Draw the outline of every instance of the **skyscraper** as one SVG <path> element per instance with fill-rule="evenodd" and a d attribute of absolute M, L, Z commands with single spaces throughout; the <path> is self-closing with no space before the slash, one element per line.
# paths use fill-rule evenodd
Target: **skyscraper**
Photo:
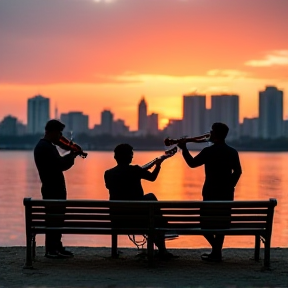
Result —
<path fill-rule="evenodd" d="M 101 113 L 101 130 L 102 134 L 107 134 L 112 135 L 113 123 L 113 116 L 114 116 L 111 111 L 107 110 L 103 110 Z"/>
<path fill-rule="evenodd" d="M 229 133 L 227 139 L 233 140 L 239 137 L 239 95 L 211 95 L 211 103 L 210 122 L 211 120 L 210 126 L 215 122 L 221 122 L 226 124 L 229 128 Z"/>
<path fill-rule="evenodd" d="M 39 133 L 39 134 L 44 132 L 45 126 L 47 122 L 50 118 L 50 99 L 42 96 L 38 95 L 36 96 L 28 99 L 28 109 L 27 113 L 28 117 L 27 122 L 27 129 L 29 134 L 35 134 Z"/>
<path fill-rule="evenodd" d="M 204 95 L 183 95 L 183 136 L 198 136 L 204 133 L 207 131 L 207 127 L 205 127 L 206 103 L 206 96 Z"/>
<path fill-rule="evenodd" d="M 265 91 L 259 91 L 259 127 L 260 137 L 266 139 L 271 138 L 269 139 L 274 139 L 282 136 L 283 126 L 283 91 L 278 90 L 275 86 L 267 86 Z"/>
<path fill-rule="evenodd" d="M 73 111 L 74 112 L 62 113 L 60 116 L 60 121 L 64 123 L 65 124 L 64 135 L 65 135 L 69 137 L 72 135 L 70 133 L 72 132 L 74 137 L 75 136 L 84 133 L 88 133 L 88 129 L 89 129 L 88 125 L 89 119 L 88 115 L 84 115 L 83 112 Z"/>
<path fill-rule="evenodd" d="M 138 130 L 141 135 L 146 135 L 147 131 L 147 104 L 144 98 L 145 97 L 142 97 L 139 103 L 138 108 Z"/>
<path fill-rule="evenodd" d="M 158 115 L 159 114 L 153 113 L 149 115 L 148 114 L 147 121 L 147 133 L 151 135 L 157 135 L 159 131 L 158 130 Z"/>

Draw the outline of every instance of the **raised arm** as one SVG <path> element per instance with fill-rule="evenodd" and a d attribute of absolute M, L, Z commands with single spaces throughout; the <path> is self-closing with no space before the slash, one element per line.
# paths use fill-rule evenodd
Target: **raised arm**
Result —
<path fill-rule="evenodd" d="M 204 153 L 204 149 L 197 155 L 194 157 L 190 154 L 187 148 L 186 143 L 180 143 L 179 142 L 178 147 L 182 149 L 182 155 L 185 161 L 189 167 L 194 168 L 202 165 L 205 163 L 204 158 L 205 160 Z"/>
<path fill-rule="evenodd" d="M 161 164 L 163 160 L 160 159 L 155 162 L 155 167 L 153 171 L 151 172 L 147 170 L 142 168 L 139 165 L 139 167 L 141 170 L 140 175 L 141 173 L 141 178 L 152 182 L 156 180 L 160 171 L 161 167 Z"/>

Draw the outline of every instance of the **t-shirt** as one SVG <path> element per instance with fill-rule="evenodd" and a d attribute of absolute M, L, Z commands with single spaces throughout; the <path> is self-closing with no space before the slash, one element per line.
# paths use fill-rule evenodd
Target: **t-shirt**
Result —
<path fill-rule="evenodd" d="M 106 187 L 109 191 L 110 196 L 110 200 L 139 200 L 143 197 L 144 193 L 141 183 L 141 179 L 150 180 L 152 173 L 144 169 L 137 165 L 130 165 L 118 165 L 115 167 L 106 171 L 104 175 L 105 183 Z"/>
<path fill-rule="evenodd" d="M 206 147 L 196 156 L 194 158 L 189 154 L 188 150 L 183 150 L 183 155 L 188 165 L 193 168 L 203 165 L 205 165 L 205 181 L 203 186 L 202 193 L 204 200 L 233 200 L 234 194 L 234 189 L 239 179 L 242 172 L 238 153 L 235 149 L 229 146 L 225 142 L 220 144 L 213 144 L 212 146 Z"/>

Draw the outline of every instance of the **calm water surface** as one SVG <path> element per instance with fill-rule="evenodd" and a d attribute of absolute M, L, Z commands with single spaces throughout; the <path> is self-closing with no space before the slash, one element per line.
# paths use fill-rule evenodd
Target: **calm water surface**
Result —
<path fill-rule="evenodd" d="M 272 247 L 287 247 L 288 241 L 288 179 L 287 175 L 288 167 L 288 153 L 239 152 L 243 173 L 235 190 L 235 200 L 266 200 L 270 198 L 276 198 L 278 202 L 275 212 L 273 229 L 272 242 Z M 40 183 L 34 163 L 32 151 L 0 151 L 0 246 L 10 246 L 25 245 L 25 226 L 23 197 L 41 198 L 40 189 Z M 179 152 L 173 157 L 163 163 L 159 176 L 155 182 L 142 181 L 145 193 L 154 192 L 159 200 L 201 200 L 201 190 L 204 179 L 204 166 L 192 169 L 187 166 Z M 115 166 L 115 161 L 113 157 L 113 152 L 90 152 L 87 159 L 77 158 L 73 167 L 65 173 L 68 195 L 68 199 L 108 199 L 108 191 L 105 187 L 103 177 L 105 170 Z M 110 236 L 78 235 L 63 235 L 63 243 L 68 246 L 95 246 L 99 247 L 111 245 Z M 209 247 L 202 236 L 180 236 L 179 239 L 167 242 L 167 247 Z M 254 238 L 250 236 L 227 236 L 223 247 L 254 247 Z M 158 152 L 141 152 L 135 151 L 133 163 L 142 165 L 162 154 Z M 118 245 L 126 247 L 133 247 L 127 236 L 120 236 Z M 39 235 L 36 240 L 38 245 L 44 245 L 44 235 Z M 193 156 L 198 152 L 191 152 Z"/>

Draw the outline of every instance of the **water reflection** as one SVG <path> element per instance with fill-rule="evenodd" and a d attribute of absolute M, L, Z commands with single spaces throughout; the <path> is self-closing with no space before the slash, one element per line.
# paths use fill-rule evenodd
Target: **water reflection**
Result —
<path fill-rule="evenodd" d="M 278 202 L 275 212 L 272 240 L 272 246 L 286 247 L 288 242 L 288 202 L 286 194 L 288 190 L 288 179 L 286 175 L 288 170 L 288 153 L 269 153 L 241 152 L 240 156 L 243 172 L 235 192 L 235 200 L 252 200 L 276 198 Z M 34 163 L 32 151 L 0 151 L 0 246 L 25 245 L 24 208 L 22 202 L 24 197 L 41 198 L 40 189 L 40 183 Z M 146 193 L 151 192 L 155 193 L 159 200 L 202 200 L 201 191 L 204 180 L 204 166 L 193 169 L 189 168 L 182 158 L 181 153 L 177 154 L 163 162 L 161 171 L 155 183 L 143 180 L 143 187 Z M 68 194 L 68 199 L 108 199 L 108 191 L 105 187 L 103 175 L 105 170 L 111 168 L 116 165 L 112 152 L 90 152 L 87 159 L 77 158 L 74 167 L 65 172 Z M 98 246 L 107 246 L 111 245 L 109 236 L 64 235 L 65 245 Z M 202 236 L 182 236 L 178 239 L 167 243 L 167 247 L 209 247 Z M 229 236 L 225 238 L 224 247 L 254 247 L 254 237 Z M 157 152 L 145 152 L 135 151 L 133 163 L 143 165 L 161 154 Z M 120 246 L 134 247 L 127 236 L 120 236 Z M 44 236 L 38 236 L 36 245 L 43 245 Z M 193 156 L 199 152 L 191 152 Z M 5 220 L 9 219 L 9 223 Z"/>

